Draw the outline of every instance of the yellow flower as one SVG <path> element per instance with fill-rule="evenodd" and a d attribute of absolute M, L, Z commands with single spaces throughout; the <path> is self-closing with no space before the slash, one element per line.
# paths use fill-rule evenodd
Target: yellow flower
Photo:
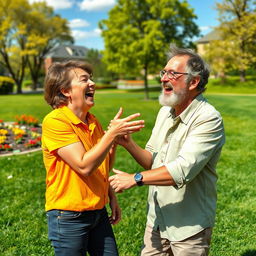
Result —
<path fill-rule="evenodd" d="M 0 129 L 0 135 L 4 135 L 8 134 L 8 131 L 4 129 Z"/>
<path fill-rule="evenodd" d="M 0 136 L 0 144 L 3 144 L 6 140 L 6 136 Z"/>
<path fill-rule="evenodd" d="M 12 130 L 15 135 L 22 134 L 20 135 L 24 135 L 26 133 L 23 129 L 17 128 L 13 128 Z"/>

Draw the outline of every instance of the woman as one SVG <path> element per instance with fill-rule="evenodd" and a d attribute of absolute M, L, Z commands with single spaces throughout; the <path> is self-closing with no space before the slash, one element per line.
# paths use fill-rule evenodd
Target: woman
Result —
<path fill-rule="evenodd" d="M 54 109 L 44 119 L 42 127 L 42 145 L 44 162 L 47 174 L 46 179 L 46 206 L 49 238 L 52 243 L 56 256 L 76 256 L 85 255 L 87 251 L 92 255 L 118 255 L 117 248 L 111 225 L 116 223 L 120 220 L 121 214 L 115 194 L 109 186 L 108 179 L 109 170 L 112 166 L 115 150 L 114 139 L 120 136 L 138 131 L 144 126 L 144 121 L 130 121 L 140 115 L 134 114 L 122 119 L 120 117 L 122 113 L 121 109 L 112 121 L 105 133 L 97 120 L 89 111 L 94 104 L 95 83 L 91 79 L 92 70 L 89 64 L 74 61 L 55 63 L 49 68 L 45 81 L 45 99 Z M 108 217 L 105 207 L 109 200 L 112 215 Z"/>

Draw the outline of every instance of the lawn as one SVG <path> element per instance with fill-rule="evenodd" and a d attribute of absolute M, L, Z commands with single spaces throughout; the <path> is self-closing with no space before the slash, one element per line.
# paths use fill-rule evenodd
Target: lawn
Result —
<path fill-rule="evenodd" d="M 210 256 L 256 256 L 256 191 L 255 180 L 256 158 L 256 141 L 255 137 L 256 123 L 256 96 L 246 96 L 216 95 L 208 93 L 206 97 L 221 113 L 224 119 L 226 134 L 226 140 L 221 159 L 218 165 L 218 203 L 216 223 L 214 231 Z M 45 173 L 42 161 L 41 152 L 31 154 L 0 158 L 0 195 L 1 199 L 0 206 L 0 255 L 7 256 L 49 256 L 53 255 L 52 249 L 47 239 L 47 228 L 44 210 Z M 158 109 L 157 92 L 150 93 L 151 99 L 147 101 L 143 100 L 144 96 L 143 92 L 132 92 L 120 93 L 116 91 L 99 91 L 96 96 L 96 104 L 92 111 L 100 120 L 105 128 L 110 120 L 118 110 L 120 106 L 124 106 L 124 116 L 138 111 L 146 122 L 146 128 L 132 137 L 143 147 L 150 135 Z M 146 209 L 147 187 L 137 187 L 118 195 L 123 214 L 122 220 L 114 229 L 121 256 L 138 256 L 141 247 L 146 217 Z M 0 96 L 0 119 L 7 121 L 14 120 L 14 116 L 20 114 L 31 114 L 42 120 L 44 116 L 51 109 L 44 103 L 43 96 L 39 95 L 24 95 Z M 122 148 L 118 148 L 115 168 L 130 172 L 142 170 Z"/>

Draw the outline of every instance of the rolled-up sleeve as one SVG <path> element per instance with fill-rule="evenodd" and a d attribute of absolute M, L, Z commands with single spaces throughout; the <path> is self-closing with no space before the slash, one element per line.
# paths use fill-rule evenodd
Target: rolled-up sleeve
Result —
<path fill-rule="evenodd" d="M 200 172 L 204 167 L 210 160 L 214 155 L 218 155 L 218 157 L 225 140 L 224 135 L 224 129 L 222 119 L 217 115 L 212 116 L 214 117 L 208 118 L 201 118 L 190 127 L 190 131 L 184 143 L 180 149 L 176 159 L 165 164 L 167 169 L 173 178 L 176 184 L 176 188 L 181 188 L 187 183 L 191 182 Z"/>

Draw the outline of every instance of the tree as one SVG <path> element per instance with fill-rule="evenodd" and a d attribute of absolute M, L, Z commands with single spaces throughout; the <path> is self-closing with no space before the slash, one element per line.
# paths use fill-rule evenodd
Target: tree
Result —
<path fill-rule="evenodd" d="M 25 46 L 26 42 L 25 35 L 25 10 L 29 10 L 29 3 L 25 0 L 19 0 L 15 1 L 1 0 L 0 5 L 0 46 L 1 64 L 7 69 L 17 85 L 17 92 L 21 94 L 21 86 L 24 76 L 25 72 L 25 68 L 27 61 L 27 57 L 25 53 Z"/>
<path fill-rule="evenodd" d="M 190 39 L 199 33 L 198 26 L 192 21 L 197 17 L 186 1 L 182 2 L 175 0 L 161 0 L 157 1 L 153 0 L 118 0 L 116 5 L 109 13 L 109 18 L 101 21 L 99 25 L 102 30 L 102 34 L 105 44 L 105 49 L 103 52 L 103 59 L 110 70 L 126 75 L 134 75 L 139 76 L 143 70 L 143 74 L 145 89 L 145 98 L 149 99 L 148 90 L 148 82 L 147 77 L 150 72 L 155 72 L 164 65 L 167 50 L 170 43 L 173 42 L 179 45 L 187 46 L 191 46 Z"/>
<path fill-rule="evenodd" d="M 37 2 L 31 5 L 31 12 L 28 14 L 30 22 L 28 23 L 27 30 L 27 43 L 26 45 L 28 57 L 28 65 L 33 83 L 33 89 L 36 90 L 40 73 L 44 59 L 45 55 L 53 48 L 57 45 L 66 42 L 73 43 L 73 39 L 70 34 L 70 30 L 67 23 L 67 20 L 62 18 L 59 16 L 54 14 L 52 7 L 47 6 L 45 2 Z"/>
<path fill-rule="evenodd" d="M 236 64 L 235 57 L 232 50 L 233 46 L 233 42 L 231 41 L 219 40 L 214 40 L 209 42 L 209 44 L 205 46 L 205 51 L 204 56 L 207 61 L 211 64 L 211 68 L 216 77 L 220 77 L 223 84 L 225 82 L 226 72 L 236 69 Z"/>
<path fill-rule="evenodd" d="M 17 93 L 22 93 L 22 83 L 25 73 L 26 66 L 30 67 L 29 68 L 34 85 L 34 90 L 36 88 L 39 72 L 45 55 L 53 47 L 62 41 L 72 41 L 66 20 L 61 18 L 53 13 L 53 9 L 49 7 L 44 3 L 34 3 L 31 6 L 27 0 L 0 0 L 0 48 L 1 64 L 5 66 L 14 80 L 17 86 Z"/>
<path fill-rule="evenodd" d="M 256 54 L 256 7 L 255 0 L 225 0 L 221 3 L 217 3 L 216 6 L 219 13 L 220 26 L 218 28 L 221 34 L 222 42 L 218 43 L 220 47 L 226 46 L 222 56 L 225 62 L 228 58 L 229 62 L 227 65 L 231 66 L 235 69 L 239 70 L 240 74 L 240 80 L 245 81 L 246 74 L 246 70 L 253 65 L 256 61 L 255 52 Z M 229 58 L 225 57 L 229 56 Z"/>
<path fill-rule="evenodd" d="M 106 64 L 102 62 L 102 55 L 99 50 L 95 49 L 89 49 L 87 53 L 86 60 L 88 62 L 93 65 L 93 77 L 96 78 L 96 82 L 108 83 L 113 80 L 116 76 L 116 74 L 107 70 L 107 68 Z"/>

